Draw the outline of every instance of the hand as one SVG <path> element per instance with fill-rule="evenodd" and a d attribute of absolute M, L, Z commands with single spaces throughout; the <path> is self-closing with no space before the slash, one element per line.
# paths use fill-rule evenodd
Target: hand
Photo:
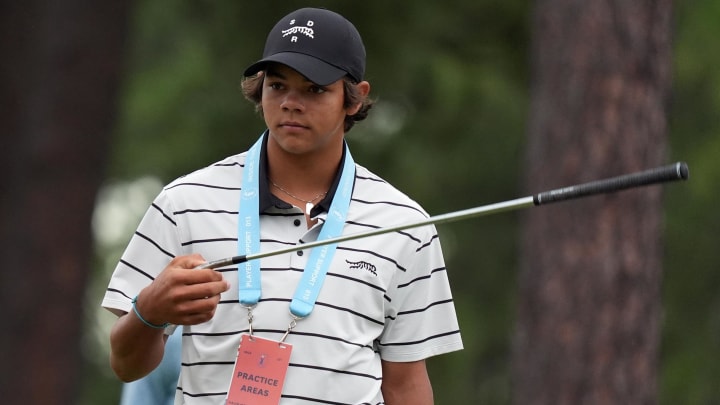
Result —
<path fill-rule="evenodd" d="M 209 321 L 213 317 L 220 298 L 220 294 L 228 290 L 230 286 L 220 273 L 212 269 L 193 269 L 197 266 L 206 262 L 202 256 L 197 254 L 175 257 L 150 285 L 141 291 L 136 302 L 136 307 L 145 320 L 154 324 L 160 324 L 169 323 L 179 325 L 192 325 Z"/>

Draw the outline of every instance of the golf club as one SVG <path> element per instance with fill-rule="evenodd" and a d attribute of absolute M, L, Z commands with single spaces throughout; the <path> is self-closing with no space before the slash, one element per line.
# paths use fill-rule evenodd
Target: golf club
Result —
<path fill-rule="evenodd" d="M 480 216 L 515 210 L 593 195 L 609 193 L 631 188 L 673 181 L 680 180 L 687 180 L 689 176 L 689 170 L 686 162 L 678 162 L 673 164 L 647 170 L 561 188 L 543 192 L 530 196 L 429 217 L 424 220 L 380 228 L 369 231 L 350 234 L 315 241 L 266 252 L 236 256 L 208 262 L 196 268 L 217 268 L 246 262 L 252 260 L 308 249 L 320 246 L 353 240 L 434 224 L 440 224 Z"/>

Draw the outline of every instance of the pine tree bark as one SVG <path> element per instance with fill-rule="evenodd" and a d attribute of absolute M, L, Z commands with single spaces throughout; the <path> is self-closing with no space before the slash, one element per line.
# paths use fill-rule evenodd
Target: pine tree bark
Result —
<path fill-rule="evenodd" d="M 85 290 L 92 253 L 90 223 L 96 193 L 101 183 L 115 112 L 115 100 L 122 70 L 123 51 L 129 1 L 24 0 L 0 2 L 0 87 L 1 172 L 3 176 L 0 191 L 0 249 L 3 267 L 0 273 L 0 308 L 4 309 L 0 346 L 0 402 L 7 404 L 75 404 L 80 382 L 82 331 L 85 309 Z"/>
<path fill-rule="evenodd" d="M 662 259 L 662 188 L 651 187 L 550 205 L 523 213 L 517 325 L 513 345 L 514 404 L 656 404 L 660 336 Z M 533 21 L 531 105 L 525 186 L 530 193 L 655 167 L 665 163 L 667 138 L 667 113 L 671 75 L 671 0 L 653 2 L 616 0 L 538 0 L 535 5 Z"/>

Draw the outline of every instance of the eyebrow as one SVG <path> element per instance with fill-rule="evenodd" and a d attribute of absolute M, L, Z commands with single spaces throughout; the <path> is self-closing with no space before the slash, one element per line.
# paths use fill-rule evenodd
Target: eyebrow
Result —
<path fill-rule="evenodd" d="M 276 77 L 282 79 L 287 79 L 286 77 L 275 69 L 271 67 L 268 67 L 265 72 L 266 76 L 271 77 Z"/>
<path fill-rule="evenodd" d="M 266 77 L 273 77 L 281 79 L 286 80 L 288 79 L 285 75 L 281 73 L 275 68 L 271 66 L 270 66 L 265 69 L 265 73 Z M 317 84 L 313 82 L 302 74 L 300 74 L 303 78 L 305 82 L 312 84 L 317 85 Z"/>

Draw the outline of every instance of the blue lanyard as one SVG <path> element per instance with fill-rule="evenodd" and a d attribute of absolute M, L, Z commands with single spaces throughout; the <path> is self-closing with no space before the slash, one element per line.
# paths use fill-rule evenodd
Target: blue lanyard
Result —
<path fill-rule="evenodd" d="M 260 249 L 259 212 L 259 158 L 261 150 L 263 137 L 260 138 L 247 153 L 242 183 L 238 222 L 238 251 L 240 255 L 258 253 Z M 238 274 L 239 302 L 245 306 L 253 306 L 260 300 L 261 291 L 259 263 L 256 259 L 246 262 L 238 268 Z"/>
<path fill-rule="evenodd" d="M 238 255 L 246 255 L 259 253 L 260 242 L 259 215 L 259 164 L 263 138 L 262 135 L 247 153 L 243 178 L 238 221 Z M 299 318 L 307 317 L 312 311 L 333 258 L 338 243 L 320 246 L 312 249 L 302 276 L 290 305 L 290 313 Z M 338 188 L 333 198 L 326 220 L 321 229 L 318 240 L 330 239 L 341 235 L 349 208 L 355 174 L 355 165 L 348 148 L 345 144 L 345 157 Z M 238 270 L 239 301 L 243 306 L 252 307 L 258 303 L 261 295 L 260 272 L 259 259 L 246 261 Z"/>

